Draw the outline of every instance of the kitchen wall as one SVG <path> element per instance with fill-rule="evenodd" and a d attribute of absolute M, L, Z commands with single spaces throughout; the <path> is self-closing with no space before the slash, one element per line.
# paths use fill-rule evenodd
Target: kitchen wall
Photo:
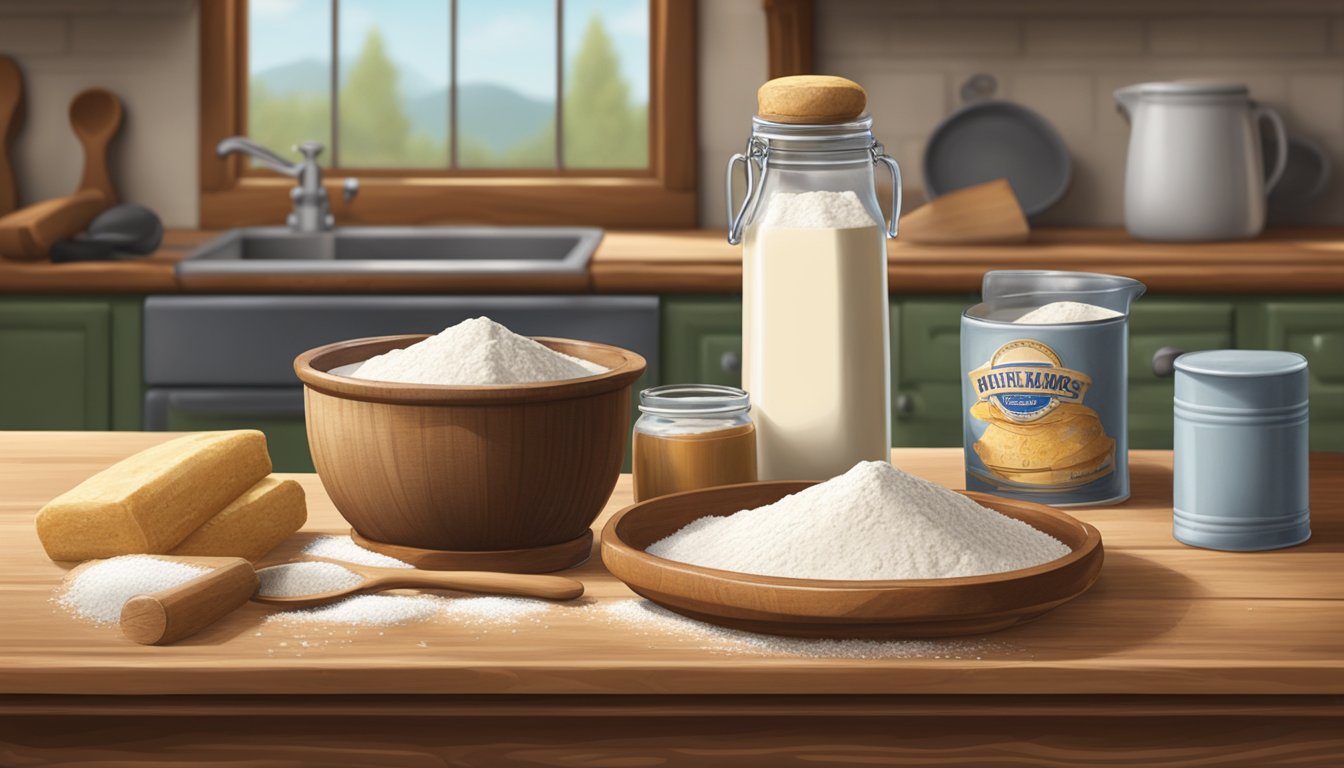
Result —
<path fill-rule="evenodd" d="M 756 110 L 756 90 L 767 78 L 767 49 L 765 19 L 760 0 L 701 0 L 699 7 L 699 93 L 700 163 L 699 174 L 701 226 L 726 231 L 724 173 L 727 159 L 734 153 L 741 152 L 751 131 L 751 119 Z"/>
<path fill-rule="evenodd" d="M 169 226 L 193 226 L 197 219 L 198 47 L 197 4 L 189 0 L 0 0 L 0 51 L 18 59 L 24 78 L 26 117 L 11 151 L 24 204 L 72 193 L 80 178 L 83 153 L 69 126 L 68 107 L 73 97 L 86 88 L 100 85 L 121 97 L 126 111 L 122 130 L 111 151 L 112 178 L 124 200 L 144 204 L 158 212 Z"/>
<path fill-rule="evenodd" d="M 920 159 L 926 139 L 938 121 L 957 107 L 960 84 L 973 73 L 986 72 L 999 79 L 999 95 L 1039 111 L 1059 129 L 1075 160 L 1073 184 L 1066 198 L 1042 220 L 1062 225 L 1119 225 L 1122 221 L 1123 176 L 1129 128 L 1116 112 L 1111 92 L 1129 83 L 1185 77 L 1217 78 L 1247 83 L 1254 98 L 1280 109 L 1290 129 L 1318 142 L 1332 158 L 1336 179 L 1327 195 L 1293 217 L 1303 222 L 1344 224 L 1344 3 L 1306 0 L 1130 0 L 1126 2 L 1082 2 L 1071 0 L 819 0 L 817 14 L 817 71 L 851 77 L 866 87 L 877 134 L 903 166 L 911 206 L 921 201 Z"/>
<path fill-rule="evenodd" d="M 1195 76 L 1247 81 L 1255 97 L 1282 110 L 1291 128 L 1322 144 L 1334 161 L 1337 179 L 1328 195 L 1297 217 L 1301 221 L 1344 224 L 1344 3 L 1337 0 L 1140 0 L 1100 3 L 1071 0 L 819 0 L 817 7 L 817 71 L 851 76 L 867 87 L 878 134 L 903 165 L 910 208 L 922 201 L 919 157 L 932 126 L 956 107 L 958 85 L 971 74 L 985 71 L 999 78 L 1001 95 L 1037 109 L 1058 127 L 1076 159 L 1074 183 L 1066 199 L 1044 218 L 1051 224 L 1119 225 L 1127 128 L 1115 112 L 1110 94 L 1116 87 L 1145 80 Z M 197 3 L 193 0 L 0 0 L 0 51 L 17 57 L 26 77 L 27 119 L 13 150 L 25 202 L 69 193 L 78 180 L 82 155 L 68 127 L 68 102 L 84 87 L 99 85 L 119 93 L 127 107 L 123 135 L 113 149 L 113 172 L 126 198 L 158 210 L 170 226 L 194 226 L 197 212 Z M 727 157 L 741 148 L 749 132 L 757 88 L 766 76 L 766 37 L 760 0 L 704 0 L 700 3 L 699 82 L 701 224 L 715 229 L 724 227 L 723 170 Z"/>

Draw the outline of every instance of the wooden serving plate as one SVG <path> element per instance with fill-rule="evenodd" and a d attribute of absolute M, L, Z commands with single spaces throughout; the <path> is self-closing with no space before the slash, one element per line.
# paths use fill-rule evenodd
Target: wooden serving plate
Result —
<path fill-rule="evenodd" d="M 758 482 L 693 491 L 655 498 L 624 508 L 609 521 L 602 533 L 601 552 L 606 568 L 638 594 L 673 611 L 705 622 L 761 633 L 809 637 L 864 638 L 917 638 L 977 634 L 1004 629 L 1036 618 L 1083 593 L 1095 582 L 1103 563 L 1103 547 L 1098 529 L 1044 505 L 958 490 L 977 502 L 1050 534 L 1071 548 L 1071 554 L 1033 568 L 983 576 L 941 579 L 851 581 L 780 578 L 739 573 L 691 565 L 648 555 L 645 548 L 702 516 L 722 516 L 772 503 L 815 484 L 810 482 Z"/>

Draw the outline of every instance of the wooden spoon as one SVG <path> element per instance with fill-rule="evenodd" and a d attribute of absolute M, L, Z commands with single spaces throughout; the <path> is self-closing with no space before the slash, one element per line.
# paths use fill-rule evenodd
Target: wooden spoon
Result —
<path fill-rule="evenodd" d="M 70 105 L 69 116 L 72 129 L 84 148 L 84 168 L 78 190 L 96 189 L 102 192 L 109 207 L 119 201 L 109 173 L 107 152 L 110 142 L 120 128 L 123 117 L 123 109 L 120 99 L 110 92 L 100 88 L 92 88 L 79 93 Z"/>
<path fill-rule="evenodd" d="M 112 185 L 112 176 L 108 171 L 108 146 L 121 128 L 121 101 L 113 92 L 92 86 L 70 102 L 70 125 L 85 150 L 85 171 L 79 182 L 80 190 L 99 190 L 110 206 L 117 204 L 117 190 Z"/>
<path fill-rule="evenodd" d="M 362 577 L 364 581 L 343 589 L 319 594 L 291 596 L 256 594 L 251 598 L 256 602 L 292 608 L 312 607 L 336 601 L 350 596 L 394 589 L 440 589 L 464 592 L 508 595 L 555 600 L 578 599 L 584 592 L 584 585 L 577 580 L 557 576 L 468 571 L 426 571 L 415 569 L 373 567 L 325 558 L 315 557 L 307 560 L 273 566 L 279 568 L 307 562 L 327 562 L 340 566 Z"/>
<path fill-rule="evenodd" d="M 120 618 L 120 625 L 124 635 L 135 642 L 154 645 L 171 643 L 194 634 L 246 603 L 258 587 L 259 582 L 252 564 L 245 559 L 229 557 L 155 556 L 162 559 L 211 568 L 210 572 L 178 586 L 150 594 L 134 596 L 124 604 Z"/>
<path fill-rule="evenodd" d="M 16 178 L 9 156 L 9 149 L 17 135 L 23 116 L 23 82 L 20 70 L 12 58 L 0 54 L 0 217 L 15 209 L 19 203 Z"/>

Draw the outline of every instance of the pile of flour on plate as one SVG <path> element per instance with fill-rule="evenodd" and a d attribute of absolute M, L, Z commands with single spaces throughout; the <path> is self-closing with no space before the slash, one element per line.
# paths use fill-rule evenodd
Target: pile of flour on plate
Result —
<path fill-rule="evenodd" d="M 1104 307 L 1079 302 L 1061 301 L 1047 304 L 1032 310 L 1013 321 L 1016 324 L 1026 324 L 1039 325 L 1077 323 L 1118 317 L 1124 314 Z"/>
<path fill-rule="evenodd" d="M 411 346 L 370 358 L 348 375 L 354 378 L 391 382 L 439 385 L 511 385 L 581 378 L 608 371 L 604 366 L 554 351 L 531 339 L 514 333 L 504 326 L 486 317 L 479 317 L 464 321 Z"/>
<path fill-rule="evenodd" d="M 861 462 L 845 474 L 792 495 L 773 504 L 725 516 L 701 518 L 647 548 L 648 554 L 700 566 L 775 577 L 851 580 L 946 578 L 990 574 L 1032 567 L 1067 555 L 1071 549 L 1051 536 L 928 481 L 902 472 L 886 462 Z"/>

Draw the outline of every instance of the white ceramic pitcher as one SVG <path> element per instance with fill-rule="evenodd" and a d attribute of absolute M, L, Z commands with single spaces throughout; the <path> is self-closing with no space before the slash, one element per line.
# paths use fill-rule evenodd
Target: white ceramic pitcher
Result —
<path fill-rule="evenodd" d="M 1132 125 L 1125 178 L 1124 215 L 1126 229 L 1134 237 L 1147 240 L 1200 241 L 1244 239 L 1257 236 L 1265 224 L 1267 195 L 1283 174 L 1287 158 L 1287 143 L 1283 123 L 1276 111 L 1250 100 L 1246 85 L 1198 81 L 1139 83 L 1115 91 L 1119 109 Z M 1269 177 L 1264 176 L 1259 123 L 1267 120 L 1274 130 L 1277 155 Z"/>

